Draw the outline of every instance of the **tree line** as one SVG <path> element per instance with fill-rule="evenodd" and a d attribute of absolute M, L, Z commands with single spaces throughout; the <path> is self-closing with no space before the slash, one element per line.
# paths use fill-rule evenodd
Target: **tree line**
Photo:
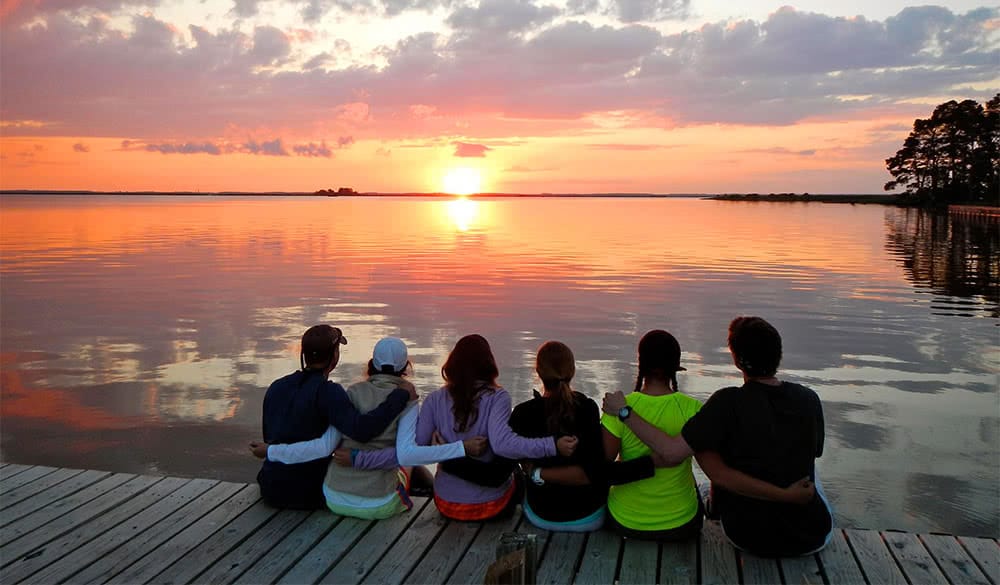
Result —
<path fill-rule="evenodd" d="M 973 100 L 951 101 L 938 105 L 929 119 L 915 119 L 912 130 L 899 151 L 885 162 L 893 179 L 885 184 L 885 191 L 904 189 L 902 197 L 920 205 L 936 206 L 958 203 L 973 203 L 983 205 L 1000 205 L 1000 93 L 982 105 Z"/>

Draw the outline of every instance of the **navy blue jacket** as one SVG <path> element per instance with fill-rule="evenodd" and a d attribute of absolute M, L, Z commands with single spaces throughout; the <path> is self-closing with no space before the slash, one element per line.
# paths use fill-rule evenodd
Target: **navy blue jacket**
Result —
<path fill-rule="evenodd" d="M 298 371 L 274 381 L 267 390 L 263 405 L 263 438 L 268 444 L 300 442 L 320 437 L 331 424 L 345 435 L 360 442 L 365 442 L 379 435 L 402 411 L 408 403 L 409 393 L 397 387 L 382 404 L 366 414 L 359 413 L 342 386 L 326 379 L 319 371 Z M 322 486 L 330 456 L 320 459 L 298 464 L 286 464 L 265 460 L 257 477 L 262 496 L 268 503 L 276 507 L 307 509 L 326 507 Z"/>

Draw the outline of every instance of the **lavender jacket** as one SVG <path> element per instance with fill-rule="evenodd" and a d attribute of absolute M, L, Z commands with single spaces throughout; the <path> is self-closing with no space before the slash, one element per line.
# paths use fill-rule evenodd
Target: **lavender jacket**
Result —
<path fill-rule="evenodd" d="M 537 438 L 525 438 L 514 433 L 507 422 L 511 413 L 511 398 L 504 388 L 496 387 L 493 391 L 485 393 L 481 396 L 478 407 L 478 416 L 466 431 L 459 433 L 455 431 L 456 425 L 452 409 L 453 401 L 446 388 L 442 388 L 428 395 L 421 406 L 416 429 L 416 440 L 418 445 L 430 445 L 433 431 L 437 430 L 446 442 L 460 441 L 475 436 L 486 436 L 489 441 L 489 450 L 477 459 L 490 462 L 496 455 L 513 459 L 533 459 L 556 455 L 555 439 L 551 437 Z M 497 488 L 476 485 L 448 473 L 439 468 L 435 478 L 435 494 L 448 502 L 476 504 L 497 500 L 509 489 L 510 481 Z"/>

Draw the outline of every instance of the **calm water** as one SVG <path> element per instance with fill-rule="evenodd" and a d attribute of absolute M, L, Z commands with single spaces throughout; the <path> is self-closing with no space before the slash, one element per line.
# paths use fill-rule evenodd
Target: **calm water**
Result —
<path fill-rule="evenodd" d="M 346 384 L 358 379 L 375 339 L 388 334 L 405 338 L 415 363 L 417 387 L 426 392 L 439 386 L 439 368 L 458 336 L 477 331 L 490 339 L 501 366 L 501 381 L 520 402 L 539 384 L 531 372 L 535 348 L 548 338 L 570 343 L 579 362 L 575 387 L 596 398 L 608 390 L 632 388 L 635 343 L 650 328 L 668 328 L 684 348 L 681 389 L 704 400 L 718 387 L 740 383 L 725 347 L 727 323 L 737 314 L 758 314 L 774 322 L 786 341 L 781 376 L 813 387 L 824 401 L 828 443 L 819 468 L 841 524 L 852 526 L 999 536 L 1000 487 L 1000 317 L 1000 228 L 992 224 L 877 206 L 711 202 L 692 199 L 485 200 L 474 202 L 401 199 L 161 198 L 4 196 L 0 202 L 0 373 L 2 377 L 2 456 L 5 461 L 253 481 L 257 466 L 244 445 L 259 434 L 262 396 L 270 380 L 296 369 L 299 336 L 311 323 L 328 322 L 344 327 L 350 341 L 334 378 Z"/>

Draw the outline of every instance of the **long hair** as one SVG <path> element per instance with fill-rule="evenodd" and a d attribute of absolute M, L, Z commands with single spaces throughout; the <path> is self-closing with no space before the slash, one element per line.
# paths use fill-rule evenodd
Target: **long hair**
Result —
<path fill-rule="evenodd" d="M 557 341 L 547 341 L 538 350 L 536 358 L 536 370 L 546 391 L 544 402 L 547 429 L 550 434 L 557 435 L 565 426 L 567 431 L 571 429 L 574 416 L 574 395 L 570 383 L 575 373 L 575 360 L 571 349 L 566 345 Z"/>
<path fill-rule="evenodd" d="M 463 432 L 477 420 L 479 399 L 482 393 L 491 392 L 496 385 L 496 380 L 499 374 L 495 359 L 487 341 L 482 335 L 472 334 L 461 338 L 456 344 L 442 367 L 441 373 L 453 402 L 453 412 L 455 420 L 455 432 Z"/>
<path fill-rule="evenodd" d="M 676 372 L 686 370 L 679 365 L 681 352 L 679 344 L 672 334 L 663 330 L 651 330 L 642 337 L 638 346 L 638 373 L 634 391 L 641 391 L 644 382 L 647 378 L 665 381 L 673 391 L 679 391 Z"/>

